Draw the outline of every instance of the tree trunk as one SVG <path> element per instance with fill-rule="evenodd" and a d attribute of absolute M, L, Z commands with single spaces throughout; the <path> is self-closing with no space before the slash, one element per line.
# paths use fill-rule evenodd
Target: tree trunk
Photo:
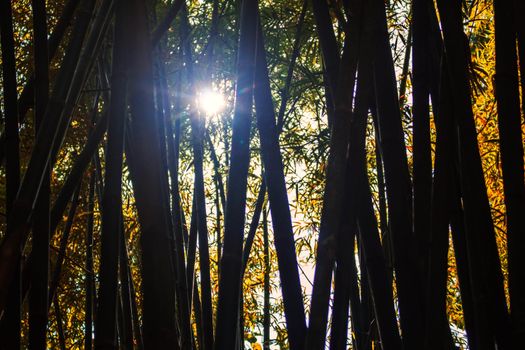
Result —
<path fill-rule="evenodd" d="M 331 131 L 330 152 L 327 165 L 325 190 L 324 190 L 322 211 L 313 287 L 309 323 L 306 342 L 306 349 L 319 349 L 324 347 L 327 321 L 331 279 L 336 253 L 337 236 L 340 231 L 340 221 L 342 213 L 341 209 L 344 197 L 344 188 L 346 172 L 347 153 L 349 138 L 349 127 L 352 110 L 354 83 L 361 36 L 360 29 L 360 22 L 357 15 L 356 21 L 352 21 L 353 25 L 345 39 L 343 54 L 338 72 L 330 80 L 338 79 L 335 97 L 335 108 Z M 335 91 L 335 86 L 330 89 Z"/>
<path fill-rule="evenodd" d="M 267 210 L 263 210 L 263 228 L 264 262 L 264 294 L 263 317 L 263 350 L 270 350 L 270 284 L 270 275 L 271 271 L 270 262 L 269 239 L 268 227 L 267 220 Z"/>
<path fill-rule="evenodd" d="M 7 293 L 6 287 L 12 282 L 15 273 L 17 261 L 21 253 L 20 248 L 26 241 L 29 227 L 28 222 L 34 204 L 40 190 L 40 186 L 45 175 L 47 166 L 54 157 L 51 153 L 55 142 L 59 125 L 63 122 L 62 107 L 67 96 L 72 78 L 74 74 L 83 40 L 89 24 L 94 5 L 94 0 L 83 0 L 79 18 L 71 35 L 71 39 L 69 44 L 60 70 L 56 79 L 44 118 L 34 146 L 34 151 L 29 162 L 27 169 L 16 198 L 13 204 L 13 211 L 9 219 L 13 224 L 13 232 L 4 238 L 0 246 L 0 310 L 4 310 Z"/>
<path fill-rule="evenodd" d="M 49 265 L 50 223 L 50 167 L 48 167 L 42 181 L 41 188 L 35 207 L 33 217 L 33 233 L 32 250 L 31 285 L 29 299 L 29 349 L 46 349 L 46 334 L 48 310 L 48 299 Z M 46 5 L 44 0 L 32 0 L 34 37 L 35 85 L 34 91 L 35 101 L 35 137 L 43 120 L 49 96 L 49 85 L 48 62 Z"/>
<path fill-rule="evenodd" d="M 14 205 L 20 182 L 19 139 L 18 128 L 17 87 L 12 15 L 11 1 L 1 1 L 0 6 L 2 14 L 2 20 L 0 24 L 0 28 L 2 55 L 2 67 L 5 128 L 4 134 L 6 141 L 2 148 L 6 155 L 6 206 L 6 232 L 2 244 L 8 237 L 16 235 L 16 222 L 13 218 Z M 21 248 L 19 244 L 15 244 L 12 249 L 15 256 L 11 259 L 11 265 L 8 270 L 12 277 L 1 280 L 1 299 L 5 299 L 0 304 L 0 336 L 3 340 L 1 347 L 7 349 L 20 347 L 20 314 L 21 310 L 20 293 L 20 253 Z M 3 307 L 7 301 L 6 308 Z M 2 260 L 2 265 L 6 263 Z"/>
<path fill-rule="evenodd" d="M 198 228 L 199 250 L 199 259 L 201 279 L 201 301 L 203 342 L 200 347 L 205 350 L 209 350 L 213 349 L 214 340 L 213 335 L 213 309 L 212 305 L 209 249 L 206 206 L 206 200 L 204 182 L 203 163 L 204 141 L 204 123 L 195 107 L 191 102 L 190 122 L 191 120 L 192 145 L 194 157 L 194 195 L 196 199 L 195 208 L 197 211 L 196 217 Z M 190 29 L 186 5 L 183 8 L 181 27 L 181 33 L 184 40 L 183 50 L 185 62 L 188 68 L 188 79 L 190 83 L 190 91 L 195 97 L 196 89 L 194 77 L 193 62 L 193 50 L 189 39 Z"/>
<path fill-rule="evenodd" d="M 95 349 L 113 349 L 117 347 L 116 322 L 118 291 L 119 239 L 119 233 L 121 229 L 122 185 L 122 171 L 124 135 L 127 105 L 126 98 L 128 71 L 128 57 L 131 46 L 129 40 L 129 31 L 133 25 L 133 18 L 130 9 L 124 2 L 119 0 L 116 4 L 115 26 L 111 84 L 112 90 L 110 102 L 108 131 L 106 153 L 104 191 L 101 206 L 102 221 L 101 226 L 101 246 L 99 278 L 100 282 L 98 296 L 97 317 L 95 321 Z"/>
<path fill-rule="evenodd" d="M 175 293 L 172 280 L 174 269 L 171 262 L 170 235 L 163 185 L 166 174 L 162 172 L 162 161 L 160 157 L 158 127 L 151 119 L 154 114 L 153 77 L 152 70 L 151 48 L 148 31 L 145 2 L 139 0 L 127 1 L 126 7 L 130 7 L 130 20 L 133 25 L 135 33 L 130 56 L 129 75 L 129 97 L 131 117 L 130 138 L 133 143 L 130 147 L 132 151 L 127 158 L 131 158 L 130 167 L 141 229 L 143 307 L 143 339 L 145 348 L 156 348 L 177 347 L 177 341 L 175 337 Z"/>
<path fill-rule="evenodd" d="M 399 305 L 400 319 L 404 346 L 410 349 L 417 348 L 422 342 L 422 320 L 421 282 L 416 263 L 417 250 L 413 240 L 412 219 L 412 192 L 407 160 L 405 144 L 396 85 L 394 68 L 389 40 L 385 10 L 385 5 L 381 0 L 371 1 L 365 12 L 370 18 L 372 29 L 372 40 L 375 44 L 373 58 L 373 77 L 375 86 L 377 111 L 381 148 L 384 162 L 390 225 L 394 252 L 394 264 Z"/>
<path fill-rule="evenodd" d="M 255 55 L 257 11 L 258 1 L 254 0 L 249 0 L 242 3 L 240 38 L 238 49 L 237 78 L 234 115 L 232 129 L 232 141 L 225 216 L 223 254 L 220 264 L 219 294 L 217 310 L 215 349 L 234 349 L 236 344 L 239 314 L 239 299 L 241 294 L 242 280 L 241 276 L 245 215 L 247 180 L 250 157 L 250 131 L 253 101 L 253 89 L 255 65 Z"/>
<path fill-rule="evenodd" d="M 525 334 L 525 257 L 522 253 L 525 249 L 525 191 L 523 141 L 522 136 L 516 43 L 517 36 L 513 13 L 513 7 L 510 1 L 495 0 L 494 5 L 495 14 L 496 58 L 496 92 L 500 141 L 501 161 L 503 173 L 504 193 L 507 221 L 507 237 L 509 272 L 510 316 L 511 316 L 512 334 L 515 342 L 521 342 Z"/>
<path fill-rule="evenodd" d="M 86 269 L 85 290 L 85 310 L 84 333 L 84 346 L 85 350 L 92 350 L 93 326 L 93 313 L 94 303 L 93 299 L 94 291 L 93 250 L 94 240 L 93 242 L 94 220 L 94 200 L 95 188 L 96 174 L 94 168 L 90 175 L 88 194 L 88 200 L 87 209 L 88 213 L 87 217 L 86 234 L 85 242 L 86 250 L 86 256 L 85 265 Z"/>
<path fill-rule="evenodd" d="M 268 72 L 262 27 L 259 16 L 257 23 L 257 48 L 255 72 L 255 87 L 254 94 L 257 122 L 261 146 L 261 154 L 270 205 L 276 252 L 283 297 L 284 308 L 290 345 L 290 349 L 303 349 L 306 326 L 302 292 L 300 283 L 293 230 L 282 159 L 278 137 L 279 132 L 276 126 L 276 122 Z"/>
<path fill-rule="evenodd" d="M 448 66 L 448 70 L 442 74 L 448 74 L 450 78 L 453 101 L 455 122 L 459 139 L 460 179 L 465 218 L 466 231 L 471 270 L 471 276 L 477 324 L 479 325 L 477 346 L 484 348 L 492 348 L 497 344 L 498 349 L 512 348 L 509 341 L 510 327 L 503 287 L 503 279 L 491 215 L 477 142 L 476 131 L 472 109 L 469 83 L 468 78 L 468 63 L 469 55 L 463 31 L 462 16 L 460 3 L 437 0 L 443 31 L 444 43 Z"/>
<path fill-rule="evenodd" d="M 417 243 L 418 259 L 418 267 L 420 271 L 422 283 L 426 283 L 428 274 L 428 244 L 430 232 L 431 199 L 432 183 L 432 166 L 430 136 L 430 112 L 429 105 L 430 85 L 429 76 L 432 70 L 428 56 L 430 49 L 430 23 L 429 8 L 434 5 L 427 0 L 414 0 L 412 4 L 413 16 L 413 57 L 412 61 L 413 71 L 412 75 L 413 93 L 413 107 L 412 111 L 413 127 L 413 183 L 414 235 Z"/>
<path fill-rule="evenodd" d="M 46 315 L 48 310 L 52 303 L 59 285 L 62 268 L 64 260 L 66 256 L 66 252 L 71 229 L 73 225 L 74 220 L 79 201 L 79 195 L 81 191 L 81 185 L 79 184 L 71 201 L 71 204 L 68 213 L 67 219 L 60 241 L 60 245 L 54 268 L 53 273 L 51 279 L 49 283 L 49 293 L 48 300 L 45 301 L 48 306 L 46 309 Z M 35 268 L 34 259 L 31 265 L 31 270 Z"/>

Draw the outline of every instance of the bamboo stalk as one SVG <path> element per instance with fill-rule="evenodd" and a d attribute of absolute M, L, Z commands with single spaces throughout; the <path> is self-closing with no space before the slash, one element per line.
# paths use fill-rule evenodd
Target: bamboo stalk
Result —
<path fill-rule="evenodd" d="M 46 329 L 48 318 L 48 308 L 51 304 L 48 300 L 49 266 L 50 220 L 50 167 L 48 167 L 41 184 L 41 189 L 36 202 L 33 217 L 32 265 L 31 272 L 31 287 L 29 295 L 29 348 L 34 349 L 46 349 Z M 35 102 L 35 137 L 38 132 L 45 114 L 49 97 L 49 84 L 48 61 L 46 5 L 42 0 L 32 0 L 34 37 L 35 45 L 34 51 L 35 71 L 35 86 L 34 90 Z"/>
<path fill-rule="evenodd" d="M 253 100 L 253 85 L 254 79 L 257 8 L 258 4 L 256 0 L 242 2 L 240 30 L 237 63 L 237 77 L 235 107 L 232 128 L 231 154 L 227 185 L 226 212 L 224 227 L 224 239 L 223 254 L 220 264 L 219 295 L 217 307 L 215 349 L 232 349 L 236 348 L 239 323 L 239 302 L 242 286 L 241 269 L 244 232 L 247 180 L 250 155 L 249 145 Z"/>
<path fill-rule="evenodd" d="M 62 10 L 61 15 L 56 24 L 48 40 L 49 63 L 54 56 L 63 37 L 66 30 L 69 26 L 76 8 L 80 0 L 69 0 L 64 6 Z M 22 123 L 24 120 L 27 112 L 34 102 L 34 76 L 31 76 L 29 80 L 24 87 L 18 100 L 18 109 L 17 113 L 19 122 Z M 5 155 L 6 136 L 5 131 L 0 137 L 0 163 L 2 163 Z"/>
<path fill-rule="evenodd" d="M 267 210 L 263 209 L 263 239 L 264 267 L 264 290 L 263 321 L 263 350 L 270 350 L 270 283 L 270 275 L 271 271 L 270 264 L 269 236 L 268 227 L 268 218 Z"/>
<path fill-rule="evenodd" d="M 504 194 L 507 222 L 507 238 L 509 269 L 509 286 L 512 333 L 515 343 L 520 342 L 525 333 L 525 267 L 525 258 L 521 252 L 525 249 L 525 193 L 523 141 L 521 129 L 521 119 L 517 54 L 516 50 L 517 28 L 518 24 L 514 21 L 512 4 L 508 1 L 494 1 L 495 19 L 496 59 L 496 93 L 502 170 L 503 174 Z"/>
<path fill-rule="evenodd" d="M 91 0 L 83 0 L 81 8 L 79 13 L 83 14 L 76 23 L 62 67 L 57 77 L 44 119 L 36 140 L 35 147 L 36 152 L 32 154 L 26 173 L 23 179 L 15 201 L 13 205 L 16 209 L 10 217 L 13 223 L 13 233 L 5 237 L 0 245 L 0 303 L 0 310 L 4 310 L 7 293 L 6 287 L 12 281 L 16 263 L 20 255 L 20 248 L 26 240 L 29 227 L 28 222 L 32 208 L 38 195 L 45 171 L 52 157 L 51 153 L 56 137 L 57 130 L 63 119 L 60 112 L 61 105 L 60 101 L 64 101 L 69 89 L 69 83 L 72 79 L 84 37 L 95 2 Z"/>
<path fill-rule="evenodd" d="M 17 192 L 20 184 L 20 171 L 17 94 L 16 64 L 14 48 L 13 25 L 11 1 L 1 1 L 0 6 L 2 14 L 2 20 L 0 24 L 0 34 L 2 53 L 2 67 L 5 129 L 3 136 L 5 135 L 5 147 L 0 147 L 2 151 L 6 150 L 6 188 L 5 197 L 6 223 L 6 237 L 13 236 L 16 231 L 16 221 L 12 219 Z M 20 348 L 20 282 L 20 245 L 13 246 L 15 256 L 12 260 L 11 267 L 13 278 L 2 282 L 1 299 L 7 298 L 7 306 L 4 310 L 4 304 L 0 302 L 0 335 L 7 347 Z"/>
<path fill-rule="evenodd" d="M 92 337 L 93 339 L 93 329 L 94 289 L 93 252 L 93 247 L 94 243 L 93 239 L 94 223 L 94 204 L 96 175 L 94 169 L 93 170 L 90 175 L 88 194 L 88 198 L 87 209 L 88 213 L 87 217 L 86 236 L 85 240 L 86 250 L 85 266 L 86 268 L 85 291 L 85 308 L 84 331 L 84 346 L 85 350 L 92 350 L 93 344 Z"/>
<path fill-rule="evenodd" d="M 65 335 L 63 327 L 63 323 L 60 306 L 58 299 L 56 296 L 53 300 L 55 315 L 57 325 L 57 329 L 59 338 L 59 342 L 61 350 L 66 350 L 66 346 Z"/>
<path fill-rule="evenodd" d="M 46 302 L 46 313 L 48 312 L 48 308 L 50 307 L 56 294 L 59 285 L 61 273 L 63 262 L 66 256 L 66 252 L 69 238 L 71 230 L 74 220 L 79 201 L 79 196 L 81 189 L 80 184 L 75 191 L 71 203 L 68 214 L 66 223 L 60 240 L 60 245 L 58 255 L 55 263 L 54 270 L 49 283 L 49 295 L 45 294 L 48 299 Z M 32 272 L 35 268 L 34 259 L 31 268 Z"/>
<path fill-rule="evenodd" d="M 177 297 L 179 324 L 181 328 L 181 348 L 189 348 L 192 339 L 190 319 L 191 315 L 185 265 L 184 232 L 182 216 L 184 215 L 181 207 L 178 176 L 179 146 L 174 144 L 171 116 L 171 111 L 169 89 L 167 82 L 164 63 L 159 61 L 160 85 L 160 99 L 163 103 L 162 108 L 164 112 L 163 119 L 158 122 L 165 126 L 165 132 L 163 140 L 167 147 L 166 154 L 167 169 L 169 169 L 171 184 L 171 200 L 172 206 L 171 211 L 171 215 L 173 227 L 173 253 L 174 265 L 177 272 L 176 276 L 175 285 Z M 180 137 L 178 137 L 176 142 L 180 142 Z M 177 132 L 180 133 L 180 124 Z M 168 188 L 170 184 L 166 184 Z"/>
<path fill-rule="evenodd" d="M 464 38 L 462 23 L 462 14 L 460 4 L 438 0 L 437 4 L 443 30 L 444 44 L 448 68 L 443 74 L 449 74 L 454 110 L 455 124 L 458 130 L 459 148 L 459 164 L 460 184 L 465 216 L 466 237 L 471 269 L 472 290 L 477 323 L 479 327 L 477 345 L 481 347 L 494 347 L 496 343 L 499 349 L 512 348 L 509 335 L 510 327 L 503 287 L 503 279 L 491 215 L 478 147 L 475 127 L 470 96 L 470 89 L 467 70 L 469 56 Z"/>
<path fill-rule="evenodd" d="M 174 268 L 171 261 L 170 232 L 166 208 L 164 189 L 166 172 L 162 172 L 162 161 L 160 157 L 158 127 L 150 118 L 154 115 L 153 74 L 152 69 L 151 46 L 146 15 L 147 13 L 144 0 L 126 1 L 126 7 L 130 8 L 130 20 L 133 25 L 135 35 L 132 44 L 129 69 L 129 97 L 131 117 L 130 134 L 132 153 L 126 153 L 132 176 L 133 185 L 141 229 L 143 308 L 143 339 L 145 348 L 156 348 L 177 347 L 177 341 L 175 337 L 175 292 L 173 288 L 173 276 Z"/>
<path fill-rule="evenodd" d="M 134 338 L 133 315 L 131 297 L 135 297 L 131 293 L 129 276 L 128 272 L 129 266 L 128 251 L 126 239 L 126 235 L 124 223 L 124 219 L 121 211 L 121 229 L 119 233 L 119 241 L 120 245 L 119 249 L 120 255 L 119 274 L 119 278 L 121 282 L 119 294 L 120 298 L 120 303 L 122 306 L 122 330 L 123 330 L 120 341 L 122 347 L 127 350 L 134 350 Z"/>
<path fill-rule="evenodd" d="M 206 350 L 213 349 L 214 344 L 213 313 L 211 285 L 210 266 L 207 219 L 206 200 L 204 182 L 203 165 L 204 153 L 204 122 L 193 104 L 190 113 L 192 150 L 194 155 L 194 189 L 195 203 L 199 248 L 199 259 L 201 283 L 201 311 L 202 341 L 200 348 Z M 183 40 L 184 59 L 187 66 L 187 72 L 190 86 L 190 90 L 194 96 L 196 91 L 194 78 L 193 61 L 193 49 L 189 39 L 190 29 L 186 5 L 183 8 L 183 17 L 181 23 L 181 33 Z"/>
<path fill-rule="evenodd" d="M 400 319 L 404 346 L 415 349 L 422 341 L 423 336 L 422 331 L 423 322 L 422 315 L 421 277 L 417 268 L 416 247 L 413 236 L 412 219 L 412 192 L 399 105 L 392 54 L 389 41 L 386 18 L 385 5 L 382 1 L 368 2 L 369 7 L 364 11 L 369 11 L 372 39 L 374 43 L 373 64 L 373 73 L 381 148 L 384 162 L 390 223 L 394 255 L 394 264 L 399 301 Z"/>
<path fill-rule="evenodd" d="M 332 81 L 337 79 L 337 86 L 332 86 L 335 96 L 335 107 L 331 130 L 330 149 L 326 173 L 326 182 L 323 197 L 323 204 L 317 252 L 309 322 L 306 344 L 307 349 L 317 349 L 322 348 L 325 341 L 326 327 L 328 320 L 328 310 L 332 273 L 336 257 L 337 237 L 340 231 L 342 208 L 346 175 L 347 151 L 349 139 L 349 126 L 352 110 L 354 85 L 360 42 L 359 21 L 352 21 L 356 25 L 345 38 L 343 54 L 338 72 L 331 73 L 337 75 L 330 77 Z"/>
<path fill-rule="evenodd" d="M 116 1 L 115 25 L 111 82 L 112 91 L 110 100 L 107 145 L 106 149 L 104 191 L 101 206 L 101 244 L 97 314 L 95 322 L 95 349 L 100 349 L 117 346 L 116 325 L 119 272 L 119 251 L 120 241 L 119 234 L 122 224 L 122 172 L 124 135 L 127 105 L 126 101 L 130 44 L 129 31 L 133 25 L 133 20 L 128 5 L 123 1 Z"/>
<path fill-rule="evenodd" d="M 414 234 L 418 247 L 418 265 L 424 284 L 428 279 L 428 257 L 429 251 L 428 244 L 431 228 L 430 224 L 432 180 L 432 166 L 430 136 L 430 110 L 429 106 L 431 63 L 428 54 L 431 50 L 432 41 L 430 39 L 430 18 L 429 14 L 431 3 L 426 0 L 414 0 L 412 4 L 412 11 L 413 55 L 412 62 L 413 106 L 412 112 L 413 126 L 413 182 Z"/>
<path fill-rule="evenodd" d="M 255 72 L 255 89 L 254 94 L 257 122 L 261 145 L 261 156 L 265 171 L 265 178 L 268 189 L 268 196 L 270 205 L 276 250 L 282 289 L 284 306 L 290 345 L 290 349 L 302 349 L 304 345 L 306 326 L 304 307 L 302 300 L 302 292 L 299 279 L 299 274 L 289 205 L 284 173 L 283 163 L 280 148 L 269 79 L 262 27 L 261 23 L 257 20 L 257 50 Z"/>

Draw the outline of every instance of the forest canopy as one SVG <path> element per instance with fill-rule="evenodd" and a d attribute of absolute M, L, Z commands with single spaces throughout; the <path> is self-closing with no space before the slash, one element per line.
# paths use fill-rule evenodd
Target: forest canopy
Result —
<path fill-rule="evenodd" d="M 525 206 L 524 153 L 525 76 L 525 1 L 509 0 L 1 0 L 0 11 L 0 349 L 168 349 L 217 350 L 520 349 L 525 334 Z"/>

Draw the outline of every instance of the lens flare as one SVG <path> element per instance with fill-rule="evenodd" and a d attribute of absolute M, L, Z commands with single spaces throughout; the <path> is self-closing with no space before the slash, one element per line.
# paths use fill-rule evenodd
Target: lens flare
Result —
<path fill-rule="evenodd" d="M 198 102 L 199 109 L 207 115 L 214 115 L 218 113 L 224 109 L 225 105 L 225 99 L 223 95 L 216 91 L 210 90 L 205 90 L 200 92 L 198 98 L 197 102 Z"/>

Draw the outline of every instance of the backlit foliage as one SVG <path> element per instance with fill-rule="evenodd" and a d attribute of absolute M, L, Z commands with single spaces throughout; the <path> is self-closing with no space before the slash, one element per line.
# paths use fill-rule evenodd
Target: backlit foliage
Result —
<path fill-rule="evenodd" d="M 280 141 L 291 207 L 296 246 L 301 268 L 305 305 L 308 305 L 322 201 L 329 140 L 320 50 L 312 14 L 308 11 L 302 32 L 300 53 L 294 73 Z M 494 86 L 495 64 L 494 24 L 492 2 L 487 0 L 464 0 L 465 28 L 471 52 L 471 75 L 474 112 L 483 167 L 505 282 L 508 283 L 505 213 Z M 228 173 L 227 163 L 231 133 L 238 24 L 238 1 L 221 1 L 219 31 L 215 47 L 215 60 L 211 63 L 212 85 L 226 95 L 226 106 L 219 116 L 206 121 L 206 130 L 211 142 L 205 144 L 205 186 L 207 202 L 213 300 L 215 304 L 218 291 L 218 247 L 217 230 L 224 225 L 224 210 L 217 195 L 215 174 L 219 173 L 226 184 Z M 82 183 L 79 203 L 71 232 L 57 294 L 68 349 L 79 349 L 83 347 L 84 289 L 86 272 L 84 266 L 88 175 Z M 180 190 L 186 223 L 189 229 L 193 196 L 193 164 L 188 104 L 192 98 L 186 84 L 181 84 L 182 97 L 177 95 L 178 84 L 186 79 L 181 73 L 183 66 L 180 49 L 179 19 L 169 30 L 160 58 L 166 63 L 174 120 L 180 119 L 182 132 L 179 171 Z M 289 62 L 302 1 L 260 0 L 261 16 L 264 27 L 270 78 L 275 107 L 278 108 Z M 412 165 L 411 66 L 405 63 L 409 50 L 410 4 L 405 0 L 390 0 L 387 7 L 391 46 L 395 62 L 398 86 L 406 85 L 406 93 L 400 97 L 409 164 Z M 244 328 L 246 348 L 260 350 L 262 342 L 262 312 L 264 276 L 262 226 L 259 225 L 243 282 Z M 82 148 L 92 125 L 92 101 L 95 94 L 102 94 L 99 83 L 93 79 L 75 111 L 63 147 L 58 155 L 52 179 L 52 202 L 56 197 L 76 157 Z M 13 1 L 18 82 L 20 92 L 32 69 L 32 29 L 30 0 Z M 123 186 L 123 214 L 131 272 L 138 301 L 141 293 L 139 227 L 132 186 L 126 164 Z M 212 1 L 193 0 L 189 2 L 188 11 L 192 30 L 188 39 L 193 45 L 197 80 L 202 85 L 208 67 L 204 65 L 204 53 L 208 40 Z M 275 251 L 270 243 L 271 349 L 288 349 Z M 461 346 L 466 347 L 463 314 L 454 254 L 451 246 L 449 255 L 447 308 L 454 335 Z M 253 136 L 248 192 L 247 232 L 261 180 L 261 163 L 258 138 Z M 374 125 L 370 124 L 367 131 L 367 151 L 368 171 L 377 217 L 380 222 L 379 184 Z M 31 111 L 21 131 L 21 152 L 22 170 L 26 167 L 33 143 L 33 124 Z M 51 272 L 54 268 L 61 235 L 67 218 L 65 214 L 51 240 Z M 51 307 L 47 347 L 59 348 L 55 309 Z M 100 231 L 100 209 L 97 203 L 95 207 L 95 272 L 99 269 Z M 64 2 L 51 0 L 47 2 L 48 12 L 48 27 L 53 28 Z M 164 1 L 151 1 L 151 18 L 162 18 L 169 4 Z M 341 1 L 330 1 L 333 7 L 332 19 L 340 40 L 343 36 L 337 10 Z M 56 74 L 63 51 L 62 46 L 51 67 L 51 78 Z M 5 232 L 4 200 L 0 200 L 0 229 Z M 4 198 L 5 177 L 3 167 L 0 171 L 0 199 Z M 24 309 L 24 347 L 27 343 L 27 310 Z M 218 158 L 218 169 L 211 159 L 211 145 Z M 101 100 L 96 108 L 99 113 L 107 108 Z M 104 163 L 104 148 L 99 149 L 99 160 Z M 432 129 L 433 151 L 435 147 L 435 133 Z M 87 173 L 94 174 L 92 165 Z M 217 210 L 222 213 L 217 222 Z M 525 124 L 521 126 L 525 136 Z M 257 133 L 254 125 L 252 135 Z"/>

